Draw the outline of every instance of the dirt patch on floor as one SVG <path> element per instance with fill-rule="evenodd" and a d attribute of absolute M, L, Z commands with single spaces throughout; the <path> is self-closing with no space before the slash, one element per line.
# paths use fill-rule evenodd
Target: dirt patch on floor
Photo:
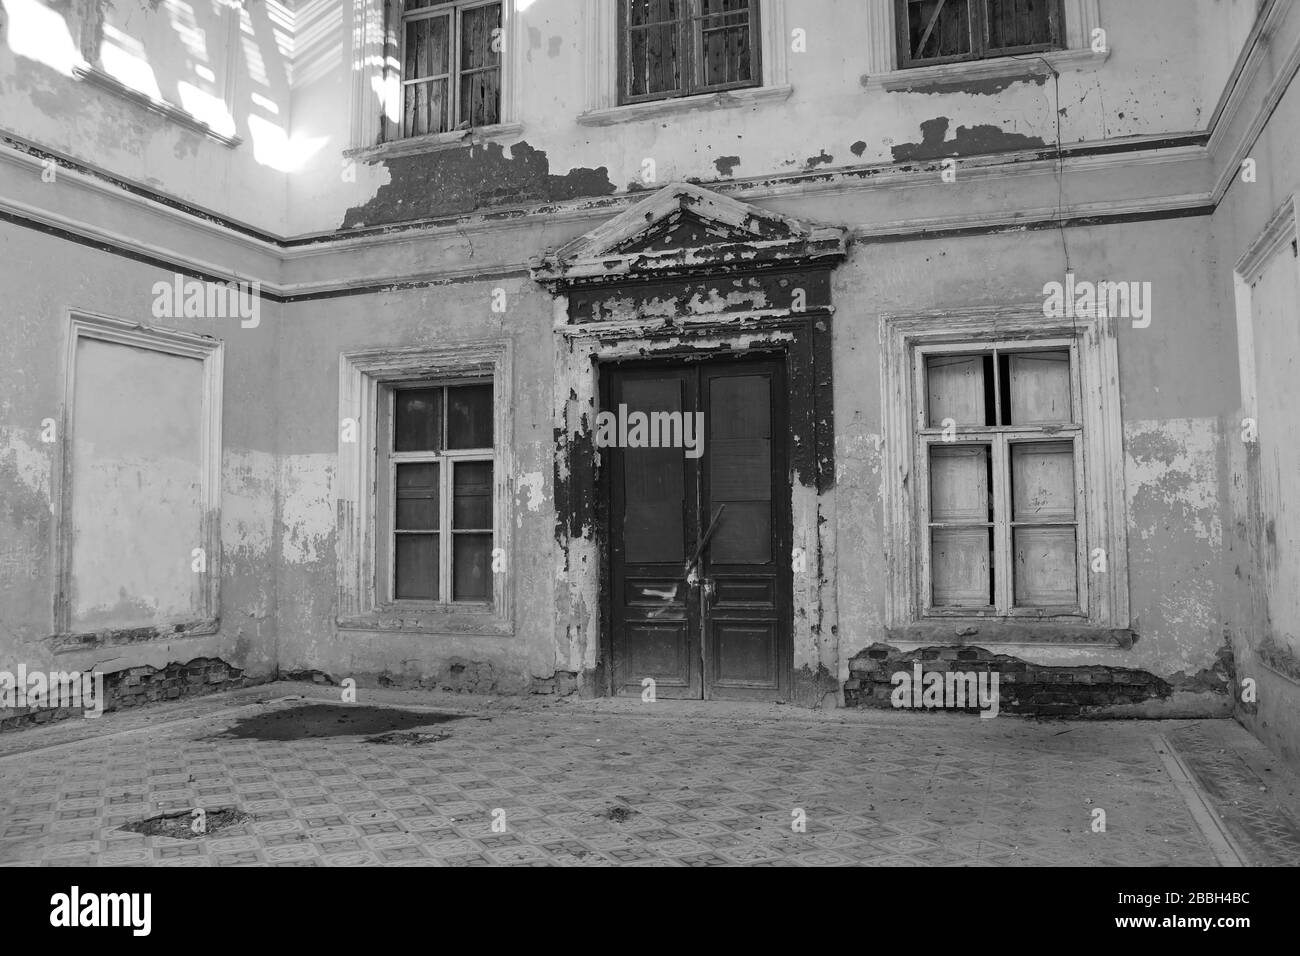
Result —
<path fill-rule="evenodd" d="M 624 806 L 616 806 L 611 808 L 602 815 L 607 819 L 613 822 L 621 823 L 625 822 L 638 812 Z"/>
<path fill-rule="evenodd" d="M 214 735 L 214 739 L 250 739 L 264 741 L 286 741 L 313 738 L 345 736 L 372 736 L 463 719 L 463 715 L 424 712 L 356 705 L 330 704 L 315 704 L 294 707 L 261 714 L 240 720 L 223 733 Z"/>
<path fill-rule="evenodd" d="M 436 743 L 450 738 L 452 734 L 448 733 L 394 732 L 367 737 L 365 742 L 379 744 L 413 746 L 418 746 Z"/>
<path fill-rule="evenodd" d="M 118 829 L 148 836 L 163 836 L 178 839 L 196 839 L 251 822 L 252 817 L 248 814 L 233 808 L 204 810 L 201 815 L 190 809 L 163 814 L 120 826 Z"/>

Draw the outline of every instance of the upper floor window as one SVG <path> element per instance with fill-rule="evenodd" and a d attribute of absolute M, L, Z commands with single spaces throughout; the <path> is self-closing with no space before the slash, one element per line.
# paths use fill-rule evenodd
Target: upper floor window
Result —
<path fill-rule="evenodd" d="M 1063 48 L 1065 35 L 1061 0 L 896 0 L 900 67 L 904 68 L 1037 52 Z"/>
<path fill-rule="evenodd" d="M 503 44 L 500 0 L 407 0 L 401 11 L 402 135 L 407 137 L 491 125 L 501 122 L 501 52 Z"/>
<path fill-rule="evenodd" d="M 632 103 L 761 85 L 759 0 L 618 0 L 620 49 L 619 84 L 621 103 Z"/>

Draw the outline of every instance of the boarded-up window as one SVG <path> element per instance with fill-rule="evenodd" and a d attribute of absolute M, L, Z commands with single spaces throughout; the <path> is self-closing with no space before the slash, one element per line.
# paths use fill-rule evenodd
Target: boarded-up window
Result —
<path fill-rule="evenodd" d="M 489 383 L 442 385 L 420 383 L 390 388 L 386 414 L 380 430 L 385 439 L 387 467 L 383 481 L 388 507 L 388 556 L 385 586 L 390 600 L 450 603 L 492 601 L 494 521 L 494 425 L 493 386 Z"/>
<path fill-rule="evenodd" d="M 653 100 L 759 85 L 761 75 L 759 65 L 758 0 L 620 0 L 620 100 L 625 103 Z"/>
<path fill-rule="evenodd" d="M 1082 454 L 1083 428 L 1078 410 L 1076 362 L 1070 345 L 1029 349 L 1022 346 L 978 351 L 957 347 L 925 350 L 918 365 L 922 403 L 918 433 L 929 491 L 924 507 L 926 604 L 931 610 L 1005 615 L 1081 613 L 1083 607 Z"/>
<path fill-rule="evenodd" d="M 403 136 L 415 136 L 500 123 L 502 34 L 500 2 L 455 2 L 451 0 L 407 0 L 401 14 L 401 52 L 403 99 Z"/>
<path fill-rule="evenodd" d="M 71 384 L 61 499 L 57 628 L 66 634 L 154 628 L 161 632 L 203 631 L 216 625 L 220 576 L 221 342 L 209 337 L 141 326 L 121 320 L 75 315 L 68 371 Z"/>
<path fill-rule="evenodd" d="M 1020 54 L 1061 48 L 1064 29 L 1060 0 L 896 0 L 900 68 Z"/>

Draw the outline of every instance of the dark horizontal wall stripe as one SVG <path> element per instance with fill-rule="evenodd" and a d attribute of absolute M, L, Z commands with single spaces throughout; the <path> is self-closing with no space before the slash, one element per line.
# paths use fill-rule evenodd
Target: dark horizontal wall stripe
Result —
<path fill-rule="evenodd" d="M 863 236 L 854 238 L 854 243 L 862 245 L 905 242 L 999 234 L 1011 232 L 1040 231 L 1064 227 L 1070 228 L 1191 218 L 1213 215 L 1217 207 L 1212 202 L 1200 206 L 1170 210 L 1077 217 L 1066 219 L 1055 218 L 1019 221 L 1010 223 Z"/>
<path fill-rule="evenodd" d="M 278 297 L 276 301 L 292 303 L 361 295 L 443 286 L 507 278 L 529 277 L 530 273 L 528 269 L 513 269 L 515 270 L 490 271 L 469 276 L 463 276 L 371 284 L 371 285 L 289 295 Z"/>
<path fill-rule="evenodd" d="M 66 156 L 49 151 L 0 129 L 0 142 L 39 160 L 51 160 L 59 166 L 100 180 L 133 195 L 162 205 L 202 221 L 258 240 L 282 249 L 306 247 L 349 239 L 466 224 L 471 219 L 486 223 L 519 219 L 529 214 L 521 209 L 502 210 L 474 216 L 462 215 L 356 228 L 289 238 L 278 236 L 226 218 L 212 211 L 186 203 L 172 196 L 115 176 Z M 1210 132 L 1198 132 L 1171 136 L 1158 140 L 1119 141 L 1085 146 L 1044 147 L 1033 157 L 1034 161 L 1086 157 L 1208 145 Z M 763 185 L 796 184 L 802 181 L 824 181 L 832 174 L 822 173 L 813 176 L 794 175 L 766 180 Z M 723 193 L 744 193 L 744 184 L 700 183 L 706 187 L 717 185 Z M 594 204 L 617 206 L 623 197 L 591 196 Z M 846 169 L 834 171 L 847 177 L 858 175 L 859 170 Z M 902 170 L 917 168 L 915 163 L 893 164 Z M 542 205 L 536 212 L 561 209 Z"/>
<path fill-rule="evenodd" d="M 223 276 L 205 272 L 173 261 L 130 249 L 114 243 L 85 236 L 60 227 L 41 222 L 24 216 L 0 210 L 0 222 L 8 222 L 12 224 L 130 260 L 153 266 L 171 272 L 213 283 L 225 283 L 231 281 L 255 281 L 256 277 L 241 277 Z M 274 302 L 283 302 L 283 298 L 267 291 L 261 297 Z"/>
<path fill-rule="evenodd" d="M 1052 218 L 991 225 L 876 235 L 855 238 L 854 243 L 863 245 L 973 237 L 1006 233 L 1169 220 L 1213 215 L 1217 207 L 1211 203 L 1200 206 L 1181 209 L 1060 219 Z M 509 269 L 462 276 L 373 283 L 369 285 L 284 295 L 263 290 L 261 298 L 274 303 L 294 303 L 508 278 L 528 277 L 531 273 L 526 269 Z M 0 222 L 7 222 L 111 254 L 205 281 L 221 283 L 232 281 L 232 277 L 221 276 L 199 271 L 175 262 L 88 237 L 22 216 L 0 210 Z M 241 281 L 249 281 L 254 277 L 242 277 Z"/>
<path fill-rule="evenodd" d="M 159 192 L 121 178 L 63 155 L 51 152 L 6 132 L 0 131 L 0 142 L 16 150 L 42 161 L 48 160 L 54 162 L 59 168 L 69 169 L 118 188 L 130 194 L 162 205 L 207 223 L 217 226 L 278 246 L 283 245 L 283 241 L 275 235 L 226 218 L 212 211 L 186 203 L 168 194 Z"/>
<path fill-rule="evenodd" d="M 0 222 L 6 222 L 90 248 L 188 277 L 215 283 L 225 283 L 231 281 L 255 281 L 256 277 L 234 277 L 218 275 L 195 269 L 177 262 L 134 250 L 109 242 L 84 236 L 68 230 L 19 215 L 0 210 Z M 526 277 L 531 273 L 526 269 L 512 269 L 466 276 L 435 278 L 397 282 L 378 282 L 363 286 L 297 294 L 284 295 L 268 291 L 260 292 L 261 298 L 274 303 L 291 303 L 456 284 L 494 279 Z"/>

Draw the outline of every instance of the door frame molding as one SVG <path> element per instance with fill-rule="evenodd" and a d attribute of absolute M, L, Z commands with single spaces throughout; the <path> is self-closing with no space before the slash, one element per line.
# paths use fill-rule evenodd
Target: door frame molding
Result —
<path fill-rule="evenodd" d="M 835 550 L 835 439 L 833 405 L 831 271 L 848 256 L 848 229 L 801 221 L 686 183 L 672 183 L 531 264 L 531 276 L 553 294 L 555 472 L 554 499 L 556 514 L 554 654 L 557 668 L 578 673 L 585 693 L 607 694 L 611 691 L 603 593 L 608 547 L 599 510 L 600 457 L 593 440 L 602 365 L 622 360 L 741 354 L 753 349 L 784 352 L 789 392 L 789 456 L 793 547 L 802 549 L 805 571 L 794 573 L 790 701 L 817 707 L 827 695 L 840 692 Z"/>
<path fill-rule="evenodd" d="M 784 360 L 789 399 L 789 434 L 786 451 L 790 467 L 790 513 L 792 546 L 803 549 L 805 572 L 793 576 L 792 589 L 794 626 L 790 641 L 788 699 L 800 700 L 799 673 L 806 667 L 811 681 L 823 666 L 833 675 L 838 662 L 834 530 L 834 431 L 831 384 L 831 309 L 827 306 L 800 315 L 745 317 L 736 322 L 714 319 L 698 323 L 688 337 L 679 326 L 640 329 L 642 334 L 607 338 L 605 329 L 568 327 L 557 334 L 555 505 L 556 509 L 557 655 L 567 669 L 582 673 L 587 692 L 612 696 L 612 634 L 609 627 L 607 500 L 599 451 L 594 446 L 594 419 L 599 410 L 603 369 L 632 361 L 659 360 L 670 363 L 762 351 Z M 559 296 L 555 308 L 567 312 L 566 296 Z M 814 439 L 793 441 L 796 434 Z"/>

